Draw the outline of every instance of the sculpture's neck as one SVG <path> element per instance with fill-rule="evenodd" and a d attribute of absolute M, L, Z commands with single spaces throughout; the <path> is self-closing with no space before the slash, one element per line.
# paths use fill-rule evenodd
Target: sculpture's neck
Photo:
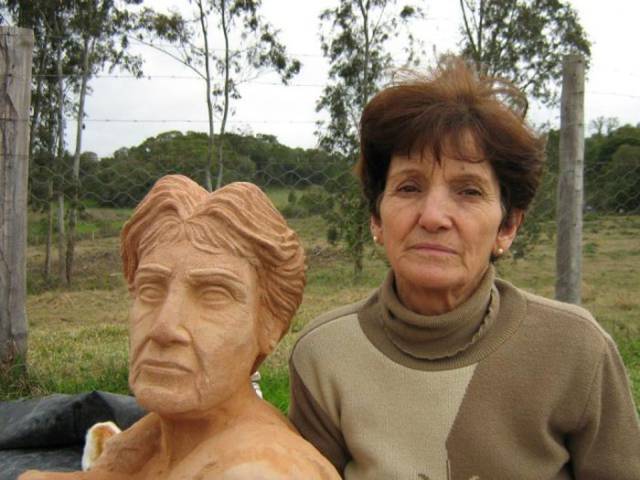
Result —
<path fill-rule="evenodd" d="M 220 404 L 203 414 L 181 417 L 161 417 L 161 447 L 163 455 L 169 462 L 169 467 L 179 464 L 183 460 L 197 447 L 208 439 L 218 437 L 234 427 L 241 421 L 251 416 L 251 412 L 260 409 L 256 407 L 260 400 L 249 383 L 246 388 L 241 388 L 233 395 Z"/>

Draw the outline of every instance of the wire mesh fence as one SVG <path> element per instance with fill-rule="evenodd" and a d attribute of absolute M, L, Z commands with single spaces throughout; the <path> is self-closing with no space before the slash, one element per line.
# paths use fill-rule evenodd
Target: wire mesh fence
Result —
<path fill-rule="evenodd" d="M 169 132 L 146 141 L 136 148 L 119 150 L 113 157 L 99 159 L 87 154 L 81 160 L 76 253 L 72 285 L 66 285 L 64 271 L 66 218 L 73 200 L 69 158 L 63 168 L 49 164 L 46 158 L 33 158 L 29 186 L 28 311 L 31 330 L 32 363 L 47 365 L 48 357 L 56 358 L 56 343 L 70 344 L 70 363 L 90 362 L 96 343 L 104 344 L 104 357 L 111 360 L 116 350 L 119 367 L 104 362 L 104 378 L 112 378 L 119 371 L 126 386 L 126 322 L 127 298 L 119 251 L 119 231 L 135 206 L 159 177 L 171 173 L 184 174 L 205 185 L 205 154 L 188 142 L 205 134 Z M 368 239 L 364 247 L 365 272 L 357 282 L 348 279 L 354 257 L 340 240 L 340 224 L 329 220 L 335 210 L 350 203 L 344 201 L 354 184 L 350 163 L 317 150 L 290 149 L 278 143 L 274 137 L 230 137 L 225 156 L 224 183 L 236 180 L 251 181 L 261 186 L 299 234 L 307 252 L 308 276 L 305 298 L 292 324 L 293 335 L 286 337 L 265 368 L 282 373 L 285 380 L 288 354 L 296 334 L 311 318 L 336 307 L 364 298 L 384 277 L 386 267 L 383 253 Z M 605 135 L 593 135 L 586 141 L 584 213 L 582 302 L 617 341 L 631 375 L 635 398 L 640 398 L 640 325 L 637 321 L 640 247 L 640 147 L 629 139 L 640 138 L 640 128 L 622 128 Z M 552 131 L 548 137 L 546 175 L 509 255 L 497 264 L 499 274 L 519 287 L 552 298 L 556 281 L 556 226 L 558 167 L 558 133 Z M 87 390 L 86 383 L 78 381 L 78 390 Z M 104 390 L 109 383 L 100 380 L 99 387 Z"/>
<path fill-rule="evenodd" d="M 201 133 L 168 132 L 147 140 L 138 147 L 118 150 L 112 157 L 100 159 L 90 153 L 82 156 L 80 170 L 80 224 L 77 235 L 80 241 L 90 242 L 100 238 L 116 237 L 124 220 L 157 179 L 166 174 L 177 173 L 186 175 L 204 185 L 206 135 Z M 291 149 L 281 144 L 272 136 L 245 136 L 230 134 L 225 143 L 225 165 L 223 183 L 241 180 L 255 183 L 267 191 L 287 218 L 307 218 L 317 222 L 318 228 L 330 244 L 339 239 L 339 232 L 325 221 L 332 209 L 336 208 L 336 199 L 352 182 L 351 164 L 343 158 L 337 158 L 316 149 Z M 584 215 L 586 226 L 600 222 L 621 230 L 637 221 L 640 211 L 640 128 L 622 127 L 606 135 L 594 134 L 586 140 Z M 45 157 L 33 159 L 30 172 L 29 203 L 32 213 L 29 231 L 29 244 L 33 246 L 56 245 L 64 233 L 62 219 L 72 203 L 72 160 L 68 157 L 63 165 L 54 165 Z M 542 247 L 552 254 L 555 250 L 558 165 L 558 134 L 553 130 L 548 136 L 546 173 L 541 187 L 511 252 L 513 259 L 526 258 Z M 586 254 L 593 250 L 593 240 L 585 239 Z"/>

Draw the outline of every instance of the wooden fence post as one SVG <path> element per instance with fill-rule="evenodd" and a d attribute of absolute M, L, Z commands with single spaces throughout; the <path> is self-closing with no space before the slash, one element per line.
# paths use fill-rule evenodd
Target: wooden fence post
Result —
<path fill-rule="evenodd" d="M 25 366 L 27 345 L 26 289 L 27 198 L 28 178 L 28 151 L 32 56 L 34 38 L 32 30 L 15 27 L 0 27 L 0 371 L 5 372 L 14 365 Z"/>
<path fill-rule="evenodd" d="M 558 300 L 577 304 L 581 302 L 582 237 L 583 188 L 584 148 L 584 85 L 585 61 L 581 55 L 566 55 L 563 61 L 563 79 L 561 99 L 560 166 L 557 189 L 557 239 L 556 262 L 556 282 L 555 295 Z"/>

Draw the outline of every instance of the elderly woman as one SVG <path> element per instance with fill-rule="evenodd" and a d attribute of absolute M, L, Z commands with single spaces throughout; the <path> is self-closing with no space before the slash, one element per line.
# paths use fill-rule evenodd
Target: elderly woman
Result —
<path fill-rule="evenodd" d="M 640 480 L 640 429 L 624 368 L 614 343 L 585 309 L 534 296 L 496 277 L 492 263 L 510 248 L 540 181 L 544 144 L 526 124 L 517 108 L 525 99 L 508 84 L 474 74 L 460 60 L 444 61 L 429 78 L 409 81 L 385 89 L 369 102 L 361 117 L 361 158 L 357 169 L 370 209 L 373 240 L 383 247 L 391 268 L 382 285 L 369 298 L 326 314 L 311 324 L 296 342 L 291 359 L 292 392 L 290 417 L 301 433 L 325 455 L 347 479 L 428 479 L 432 480 L 559 479 Z"/>

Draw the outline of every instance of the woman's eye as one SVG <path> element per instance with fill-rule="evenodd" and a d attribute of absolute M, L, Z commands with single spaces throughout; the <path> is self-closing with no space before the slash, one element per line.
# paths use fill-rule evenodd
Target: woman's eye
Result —
<path fill-rule="evenodd" d="M 476 188 L 466 188 L 461 191 L 461 193 L 465 196 L 482 196 L 482 191 Z"/>
<path fill-rule="evenodd" d="M 398 192 L 407 193 L 411 193 L 416 192 L 419 190 L 417 186 L 413 184 L 402 184 L 404 185 L 400 185 L 397 189 Z"/>
<path fill-rule="evenodd" d="M 138 289 L 138 298 L 145 302 L 152 303 L 160 301 L 164 298 L 164 289 L 159 286 L 150 284 L 142 284 Z"/>

